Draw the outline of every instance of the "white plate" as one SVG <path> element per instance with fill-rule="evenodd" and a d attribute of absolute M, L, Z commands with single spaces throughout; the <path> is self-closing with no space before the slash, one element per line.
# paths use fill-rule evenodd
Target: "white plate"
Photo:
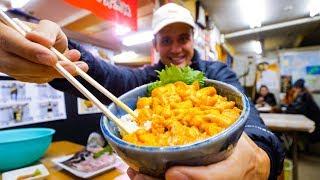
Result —
<path fill-rule="evenodd" d="M 37 169 L 41 172 L 41 175 L 35 176 L 36 177 L 27 178 L 27 180 L 36 180 L 43 179 L 49 175 L 49 173 L 47 169 L 43 164 L 39 164 L 39 165 L 32 166 L 19 169 L 6 172 L 2 174 L 2 180 L 15 180 L 20 176 L 34 173 Z"/>
<path fill-rule="evenodd" d="M 77 170 L 67 166 L 66 165 L 61 162 L 63 162 L 69 159 L 74 155 L 72 154 L 73 155 L 69 155 L 56 158 L 52 159 L 51 161 L 58 166 L 64 169 L 77 176 L 77 177 L 86 178 L 84 179 L 89 178 L 95 176 L 104 172 L 111 169 L 115 168 L 119 163 L 117 156 L 116 159 L 114 163 L 110 165 L 96 171 L 90 172 L 85 172 Z"/>

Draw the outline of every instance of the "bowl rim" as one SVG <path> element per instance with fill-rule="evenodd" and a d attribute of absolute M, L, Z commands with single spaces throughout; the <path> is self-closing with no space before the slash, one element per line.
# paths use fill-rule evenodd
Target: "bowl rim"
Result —
<path fill-rule="evenodd" d="M 133 150 L 148 152 L 173 152 L 177 151 L 188 150 L 201 147 L 224 138 L 223 134 L 224 135 L 237 130 L 237 127 L 242 127 L 246 123 L 250 110 L 250 103 L 246 95 L 241 92 L 234 86 L 220 81 L 209 79 L 205 79 L 205 81 L 224 85 L 233 90 L 237 93 L 241 95 L 242 100 L 243 104 L 243 109 L 238 119 L 230 126 L 226 129 L 213 136 L 206 139 L 189 144 L 174 146 L 167 146 L 163 147 L 153 146 L 139 146 L 125 141 L 110 132 L 109 128 L 107 128 L 106 124 L 109 119 L 102 115 L 100 122 L 100 126 L 101 130 L 105 136 L 110 137 L 106 140 L 111 140 L 119 146 L 123 148 L 129 148 Z M 139 88 L 143 88 L 147 86 L 152 83 L 150 83 L 135 88 L 127 92 L 119 97 L 119 99 L 125 98 L 128 93 Z M 116 104 L 112 103 L 107 107 L 110 108 Z"/>
<path fill-rule="evenodd" d="M 31 138 L 25 138 L 23 137 L 20 139 L 9 141 L 0 141 L 0 145 L 4 144 L 17 143 L 17 142 L 33 140 L 48 136 L 51 136 L 57 131 L 51 128 L 17 128 L 15 129 L 2 130 L 1 129 L 0 134 L 4 133 L 13 132 L 36 131 L 45 131 L 45 133 L 43 134 L 38 135 Z"/>

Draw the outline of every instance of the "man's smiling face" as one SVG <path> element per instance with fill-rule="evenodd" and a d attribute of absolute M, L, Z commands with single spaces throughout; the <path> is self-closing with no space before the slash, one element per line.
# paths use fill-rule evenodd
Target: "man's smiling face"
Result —
<path fill-rule="evenodd" d="M 193 43 L 194 43 L 193 38 L 193 31 L 192 27 L 184 23 L 175 23 L 167 26 L 160 30 L 155 36 L 155 40 L 154 45 L 157 51 L 159 52 L 162 63 L 166 65 L 170 65 L 172 64 L 181 67 L 183 67 L 191 64 L 191 60 L 194 54 Z"/>

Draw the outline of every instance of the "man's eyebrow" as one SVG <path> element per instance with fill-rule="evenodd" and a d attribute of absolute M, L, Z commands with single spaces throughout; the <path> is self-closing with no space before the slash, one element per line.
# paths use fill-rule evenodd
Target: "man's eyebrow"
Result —
<path fill-rule="evenodd" d="M 189 33 L 183 33 L 178 36 L 191 36 L 191 34 Z"/>
<path fill-rule="evenodd" d="M 161 35 L 163 36 L 159 35 L 160 40 L 161 39 L 166 38 L 170 38 L 170 36 L 166 35 Z"/>

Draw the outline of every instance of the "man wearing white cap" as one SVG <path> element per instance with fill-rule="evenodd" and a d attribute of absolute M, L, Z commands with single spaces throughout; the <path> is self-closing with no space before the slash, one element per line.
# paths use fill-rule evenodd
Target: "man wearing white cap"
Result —
<path fill-rule="evenodd" d="M 153 17 L 152 25 L 154 37 L 154 46 L 159 53 L 163 64 L 168 65 L 173 64 L 179 66 L 184 66 L 191 65 L 191 61 L 194 55 L 193 42 L 193 29 L 195 25 L 192 16 L 188 10 L 176 4 L 172 3 L 169 3 L 159 8 L 154 14 Z"/>
<path fill-rule="evenodd" d="M 194 49 L 193 31 L 194 25 L 194 20 L 188 10 L 174 3 L 169 3 L 159 8 L 154 14 L 152 26 L 154 35 L 154 40 L 153 44 L 160 56 L 160 62 L 152 66 L 137 69 L 123 68 L 111 65 L 94 57 L 78 44 L 69 40 L 69 48 L 74 50 L 67 50 L 67 38 L 61 30 L 55 23 L 45 20 L 40 22 L 33 31 L 27 34 L 27 39 L 19 35 L 12 29 L 0 23 L 0 72 L 4 72 L 17 79 L 22 81 L 42 83 L 49 82 L 55 88 L 81 97 L 82 95 L 70 84 L 65 80 L 54 70 L 53 65 L 57 62 L 57 58 L 46 47 L 54 46 L 62 52 L 78 66 L 85 71 L 96 80 L 102 84 L 114 94 L 118 96 L 138 86 L 157 80 L 157 75 L 155 70 L 161 70 L 167 65 L 173 64 L 181 67 L 189 65 L 192 68 L 204 72 L 207 78 L 222 81 L 232 85 L 243 91 L 243 89 L 237 79 L 236 75 L 223 63 L 216 61 L 201 61 L 198 54 Z M 166 179 L 275 179 L 281 170 L 284 153 L 278 139 L 274 134 L 267 130 L 254 106 L 251 106 L 250 114 L 245 128 L 245 132 L 241 137 L 232 155 L 225 160 L 208 166 L 190 167 L 172 167 L 166 173 Z M 99 93 L 84 81 L 80 80 L 99 99 L 105 103 L 111 103 L 108 99 Z M 150 179 L 152 178 L 130 170 L 127 172 L 132 179 Z M 76 74 L 75 70 L 70 62 L 59 62 L 63 66 L 72 74 Z M 115 82 L 122 82 L 116 85 Z"/>

